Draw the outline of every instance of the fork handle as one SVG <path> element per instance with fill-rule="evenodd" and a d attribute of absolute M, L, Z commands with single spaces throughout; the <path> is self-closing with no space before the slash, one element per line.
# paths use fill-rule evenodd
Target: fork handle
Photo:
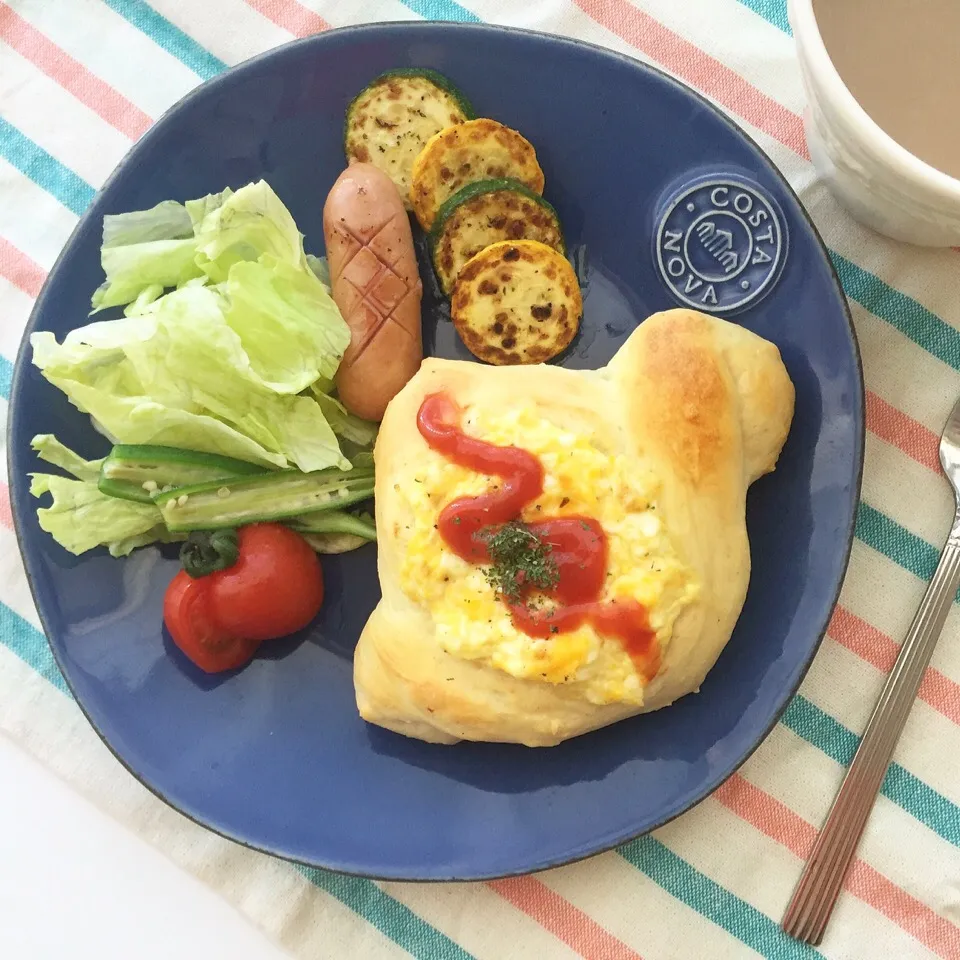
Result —
<path fill-rule="evenodd" d="M 907 718 L 960 583 L 960 516 L 959 512 L 934 574 L 904 641 L 894 666 L 888 677 L 825 823 L 816 841 L 782 922 L 785 933 L 816 946 L 820 942 Z"/>

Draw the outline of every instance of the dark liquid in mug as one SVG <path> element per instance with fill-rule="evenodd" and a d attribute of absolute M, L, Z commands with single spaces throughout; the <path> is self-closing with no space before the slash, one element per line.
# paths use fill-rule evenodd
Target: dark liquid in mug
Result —
<path fill-rule="evenodd" d="M 813 6 L 823 41 L 834 65 L 849 90 L 872 119 L 897 142 L 923 161 L 960 180 L 960 0 L 814 0 Z"/>

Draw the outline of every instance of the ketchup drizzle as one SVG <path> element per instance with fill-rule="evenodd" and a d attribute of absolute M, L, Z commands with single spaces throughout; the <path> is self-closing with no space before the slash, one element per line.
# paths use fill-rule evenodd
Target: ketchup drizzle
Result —
<path fill-rule="evenodd" d="M 650 627 L 646 608 L 631 598 L 600 602 L 607 566 L 607 538 L 598 520 L 579 515 L 539 519 L 526 526 L 551 548 L 550 556 L 558 571 L 557 584 L 541 593 L 557 602 L 548 608 L 534 609 L 522 602 L 509 604 L 513 626 L 532 637 L 543 638 L 573 630 L 588 622 L 601 635 L 617 638 L 633 660 L 638 671 L 650 680 L 659 667 L 660 654 L 655 632 Z M 471 563 L 489 563 L 491 558 L 483 531 L 521 518 L 522 509 L 542 495 L 544 476 L 542 463 L 530 452 L 514 446 L 497 446 L 466 435 L 460 428 L 461 410 L 444 392 L 427 396 L 418 411 L 417 426 L 427 445 L 456 464 L 501 480 L 483 495 L 455 499 L 440 511 L 437 526 L 440 536 L 454 553 Z"/>

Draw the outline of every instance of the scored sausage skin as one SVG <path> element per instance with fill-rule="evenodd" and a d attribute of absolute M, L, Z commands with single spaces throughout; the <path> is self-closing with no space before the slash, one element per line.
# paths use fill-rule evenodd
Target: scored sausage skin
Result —
<path fill-rule="evenodd" d="M 410 223 L 397 188 L 387 176 L 371 164 L 355 163 L 344 170 L 330 191 L 324 207 L 324 233 L 331 280 L 332 295 L 351 331 L 351 340 L 335 377 L 339 396 L 348 410 L 365 419 L 380 421 L 388 403 L 419 368 L 422 358 L 421 304 L 422 286 L 418 271 Z"/>

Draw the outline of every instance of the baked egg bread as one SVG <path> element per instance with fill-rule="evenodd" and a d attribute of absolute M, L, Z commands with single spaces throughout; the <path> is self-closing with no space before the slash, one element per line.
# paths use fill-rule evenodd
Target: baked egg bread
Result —
<path fill-rule="evenodd" d="M 548 746 L 639 713 L 658 709 L 697 689 L 729 639 L 745 597 L 751 567 L 745 515 L 746 490 L 753 481 L 774 469 L 793 417 L 794 389 L 775 346 L 743 328 L 690 310 L 671 310 L 646 319 L 603 370 L 579 371 L 552 366 L 502 367 L 429 359 L 389 405 L 376 444 L 376 504 L 382 598 L 365 627 L 355 652 L 354 675 L 358 710 L 366 721 L 427 742 L 452 743 L 462 739 Z M 452 553 L 436 529 L 439 512 L 454 499 L 482 494 L 501 480 L 465 469 L 429 447 L 417 428 L 417 415 L 425 398 L 440 393 L 459 404 L 463 432 L 494 445 L 522 447 L 540 459 L 544 473 L 542 494 L 523 508 L 523 518 L 587 516 L 601 523 L 608 542 L 603 602 L 634 601 L 645 607 L 658 655 L 652 676 L 632 659 L 618 639 L 601 635 L 589 622 L 541 640 L 520 632 L 481 567 Z"/>

